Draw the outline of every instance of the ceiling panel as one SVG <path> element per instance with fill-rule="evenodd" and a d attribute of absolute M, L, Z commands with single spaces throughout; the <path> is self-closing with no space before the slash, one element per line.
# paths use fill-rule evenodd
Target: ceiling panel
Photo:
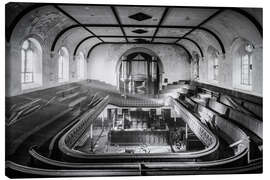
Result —
<path fill-rule="evenodd" d="M 159 30 L 157 34 L 155 35 L 158 36 L 169 36 L 178 37 L 182 36 L 191 30 L 191 29 L 170 28 L 159 28 Z"/>
<path fill-rule="evenodd" d="M 123 34 L 120 28 L 116 27 L 88 27 L 88 29 L 89 29 L 94 33 L 99 36 L 100 35 L 109 35 L 122 36 Z"/>
<path fill-rule="evenodd" d="M 154 32 L 156 28 L 128 28 L 130 27 L 126 28 L 128 27 L 124 28 L 124 32 L 125 31 L 127 36 L 153 36 Z M 140 32 L 145 31 L 142 33 Z"/>
<path fill-rule="evenodd" d="M 150 25 L 157 25 L 159 22 L 165 8 L 163 7 L 118 7 L 120 6 L 116 7 L 117 12 L 120 18 L 121 23 L 124 24 L 131 24 Z"/>
<path fill-rule="evenodd" d="M 155 38 L 153 42 L 157 42 L 168 43 L 173 43 L 178 39 L 174 38 Z"/>
<path fill-rule="evenodd" d="M 151 42 L 152 38 L 128 38 L 129 42 L 141 42 L 139 43 L 147 42 Z"/>
<path fill-rule="evenodd" d="M 168 12 L 167 17 L 163 22 L 162 25 L 175 25 L 192 26 L 196 26 L 213 14 L 219 9 L 210 9 L 202 8 L 204 9 L 194 8 L 173 8 Z"/>
<path fill-rule="evenodd" d="M 61 8 L 72 16 L 81 23 L 84 24 L 117 24 L 117 20 L 115 18 L 110 6 L 73 6 L 75 5 L 70 6 L 64 5 L 66 6 L 58 6 Z"/>
<path fill-rule="evenodd" d="M 100 38 L 105 42 L 126 42 L 125 38 Z"/>

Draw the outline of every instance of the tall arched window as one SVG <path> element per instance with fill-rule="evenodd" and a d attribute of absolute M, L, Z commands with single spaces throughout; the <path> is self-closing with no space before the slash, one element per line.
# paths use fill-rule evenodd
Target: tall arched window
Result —
<path fill-rule="evenodd" d="M 82 52 L 80 52 L 78 57 L 77 60 L 77 75 L 78 79 L 84 79 L 85 77 L 85 60 L 84 56 Z"/>
<path fill-rule="evenodd" d="M 209 46 L 207 51 L 209 59 L 208 57 L 208 78 L 210 82 L 218 82 L 219 72 L 219 54 L 218 50 L 213 47 L 214 46 Z"/>
<path fill-rule="evenodd" d="M 69 54 L 67 48 L 63 47 L 61 47 L 58 53 L 59 57 L 58 55 L 58 82 L 65 82 L 69 80 Z"/>
<path fill-rule="evenodd" d="M 199 77 L 199 60 L 200 58 L 198 53 L 194 52 L 193 53 L 193 77 L 194 79 L 198 79 Z"/>
<path fill-rule="evenodd" d="M 254 47 L 250 42 L 244 39 L 237 39 L 234 43 L 232 48 L 233 62 L 233 86 L 238 89 L 251 91 L 253 82 L 252 84 L 253 79 L 252 77 L 254 73 L 253 64 L 252 60 Z"/>
<path fill-rule="evenodd" d="M 41 46 L 37 40 L 33 38 L 29 38 L 23 42 L 21 50 L 21 80 L 22 88 L 23 90 L 37 87 L 42 86 L 42 50 Z"/>
<path fill-rule="evenodd" d="M 214 58 L 213 71 L 213 80 L 216 80 L 217 82 L 218 78 L 219 69 L 218 58 L 217 57 Z"/>
<path fill-rule="evenodd" d="M 251 86 L 252 84 L 252 59 L 250 55 L 251 54 L 245 53 L 241 55 L 241 84 L 244 85 Z"/>

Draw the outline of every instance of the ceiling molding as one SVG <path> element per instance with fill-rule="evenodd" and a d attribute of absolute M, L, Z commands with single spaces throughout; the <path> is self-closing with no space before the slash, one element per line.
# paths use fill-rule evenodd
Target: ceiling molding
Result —
<path fill-rule="evenodd" d="M 117 12 L 114 6 L 111 6 L 112 12 L 113 10 L 114 17 L 115 17 L 122 32 L 124 37 L 125 37 L 127 43 L 128 41 L 129 43 L 127 36 L 126 38 L 126 34 L 123 27 L 122 28 L 122 24 Z"/>
<path fill-rule="evenodd" d="M 6 41 L 9 42 L 11 38 L 13 32 L 16 26 L 21 19 L 25 16 L 32 11 L 36 9 L 44 6 L 48 6 L 52 5 L 53 6 L 57 5 L 66 6 L 101 6 L 122 7 L 156 7 L 177 8 L 181 8 L 200 9 L 217 9 L 226 10 L 228 9 L 238 13 L 242 15 L 248 19 L 257 29 L 261 37 L 263 37 L 263 30 L 262 26 L 251 14 L 244 10 L 240 8 L 230 7 L 216 7 L 196 6 L 197 7 L 189 6 L 174 6 L 144 5 L 119 5 L 99 4 L 79 4 L 53 3 L 33 3 L 33 5 L 23 10 L 16 16 L 10 25 L 6 29 Z M 218 36 L 214 33 L 208 29 L 204 28 L 206 31 L 213 35 L 218 42 L 223 53 L 225 54 L 225 49 L 222 42 Z M 57 36 L 55 39 L 51 48 L 51 51 L 53 51 L 55 47 L 57 41 L 61 36 L 61 34 L 57 34 Z M 69 30 L 65 29 L 60 32 L 65 32 Z M 202 29 L 202 27 L 199 27 L 195 29 Z M 71 26 L 70 29 L 72 29 Z M 138 27 L 140 26 L 135 26 Z"/>
<path fill-rule="evenodd" d="M 65 29 L 64 29 L 58 33 L 52 44 L 51 49 L 52 53 L 54 51 L 56 44 L 63 34 L 64 34 L 68 31 L 74 28 L 77 28 L 81 26 L 77 25 L 73 25 L 71 26 L 70 26 Z M 221 40 L 215 33 L 208 29 L 203 27 L 198 27 L 198 29 L 206 32 L 212 35 L 218 42 L 220 46 L 222 52 L 225 54 L 225 49 L 223 44 Z M 119 25 L 112 25 L 114 24 L 107 25 L 87 24 L 83 24 L 87 27 L 104 27 L 108 28 L 113 27 L 119 27 Z M 160 28 L 169 28 L 186 29 L 191 29 L 195 27 L 196 26 L 160 26 Z M 151 27 L 149 28 L 157 27 L 157 25 L 122 25 L 122 27 L 138 27 L 145 28 Z M 147 37 L 149 38 L 153 37 L 151 36 Z M 137 36 L 138 38 L 142 36 Z M 179 38 L 178 36 L 177 38 Z"/>
<path fill-rule="evenodd" d="M 157 33 L 158 32 L 160 27 L 166 16 L 169 10 L 169 9 L 170 8 L 166 7 L 162 15 L 157 27 L 156 28 L 156 29 L 151 40 L 151 42 L 153 42 Z"/>
<path fill-rule="evenodd" d="M 76 56 L 78 50 L 81 44 L 82 44 L 87 40 L 92 38 L 96 38 L 93 36 L 90 36 L 86 37 L 79 42 L 76 46 L 73 53 L 73 56 Z M 204 57 L 203 51 L 202 50 L 198 43 L 193 40 L 189 38 L 184 38 L 184 39 L 189 41 L 195 45 L 198 49 L 200 51 L 201 57 Z M 150 38 L 153 36 L 125 36 L 128 38 Z M 102 38 L 124 38 L 124 36 L 99 36 Z M 155 38 L 163 38 L 161 39 L 172 38 L 176 39 L 178 38 L 177 36 L 173 37 L 161 36 Z M 149 42 L 146 44 L 158 44 L 156 43 L 162 44 L 162 42 Z M 175 44 L 173 43 L 165 43 L 164 41 L 164 44 Z M 142 44 L 139 42 L 129 42 L 132 43 L 138 43 Z M 183 46 L 184 45 L 178 44 L 175 45 L 179 45 Z M 119 42 L 122 43 L 124 42 Z"/>

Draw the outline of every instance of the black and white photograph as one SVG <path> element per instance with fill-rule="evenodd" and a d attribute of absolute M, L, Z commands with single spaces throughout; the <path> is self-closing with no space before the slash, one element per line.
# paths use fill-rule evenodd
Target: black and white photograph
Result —
<path fill-rule="evenodd" d="M 33 178 L 139 176 L 167 176 L 178 175 L 180 179 L 188 175 L 208 175 L 212 176 L 234 174 L 263 174 L 263 7 L 237 6 L 196 5 L 181 5 L 181 1 L 175 5 L 148 4 L 120 4 L 108 3 L 104 4 L 68 2 L 20 2 L 5 3 L 5 44 L 4 70 L 5 88 L 3 118 L 5 155 L 4 170 L 7 178 Z"/>

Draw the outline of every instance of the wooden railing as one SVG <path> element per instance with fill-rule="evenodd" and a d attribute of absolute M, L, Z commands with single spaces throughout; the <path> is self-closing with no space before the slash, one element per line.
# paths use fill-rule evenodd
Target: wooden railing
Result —
<path fill-rule="evenodd" d="M 170 97 L 168 97 L 167 102 L 171 106 L 173 107 L 177 114 L 177 116 L 181 118 L 187 123 L 189 127 L 194 133 L 202 142 L 205 145 L 209 148 L 213 148 L 218 144 L 218 140 L 214 134 L 206 127 L 200 121 L 197 117 L 196 117 L 188 110 L 181 104 L 172 98 Z"/>
<path fill-rule="evenodd" d="M 86 112 L 80 117 L 80 121 L 65 134 L 63 136 L 60 140 L 59 143 L 59 148 L 62 152 L 66 153 L 70 151 L 73 147 L 74 145 L 84 133 L 88 128 L 91 124 L 105 108 L 107 105 L 109 101 L 109 96 L 107 96 L 97 105 L 93 108 Z"/>

